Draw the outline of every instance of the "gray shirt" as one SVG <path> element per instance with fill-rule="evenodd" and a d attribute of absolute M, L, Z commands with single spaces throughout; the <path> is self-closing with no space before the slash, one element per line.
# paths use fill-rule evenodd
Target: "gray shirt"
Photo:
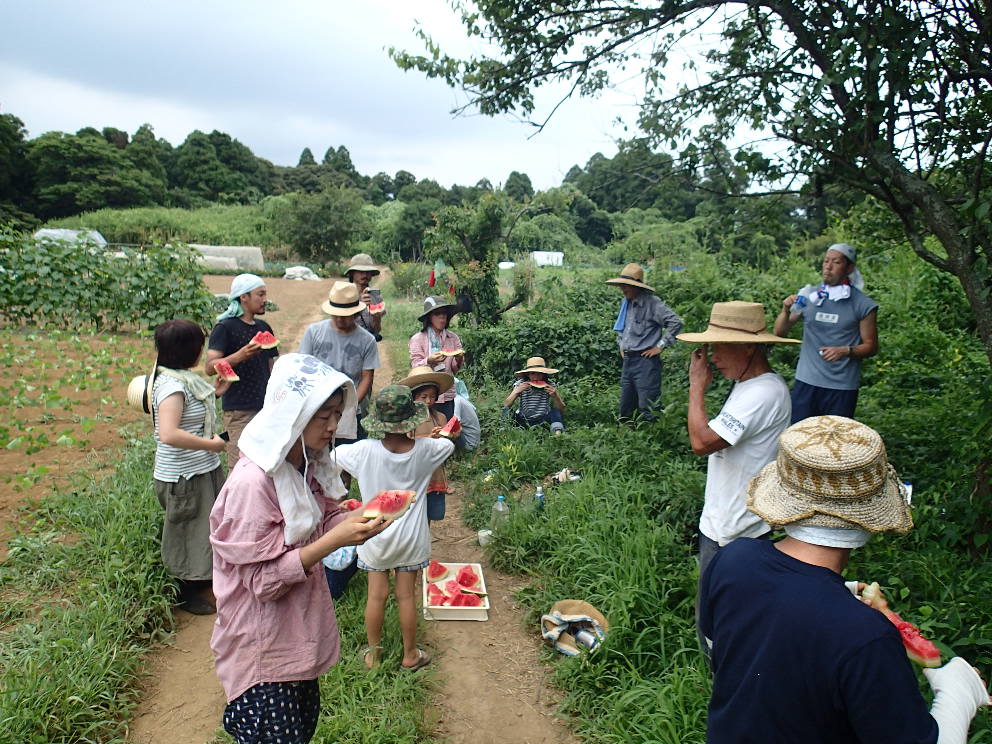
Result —
<path fill-rule="evenodd" d="M 826 297 L 819 306 L 809 302 L 803 309 L 802 317 L 804 325 L 803 340 L 795 378 L 809 385 L 836 390 L 857 390 L 860 384 L 861 360 L 849 357 L 833 362 L 826 362 L 819 354 L 819 348 L 826 346 L 855 346 L 863 341 L 860 334 L 860 322 L 879 306 L 876 302 L 852 286 L 850 297 L 836 301 Z"/>
<path fill-rule="evenodd" d="M 380 364 L 375 338 L 363 328 L 357 327 L 349 334 L 341 334 L 332 326 L 332 321 L 328 319 L 309 325 L 305 331 L 298 352 L 312 355 L 349 377 L 357 387 L 361 379 L 363 371 L 378 369 Z"/>
<path fill-rule="evenodd" d="M 455 439 L 456 446 L 462 447 L 467 450 L 474 450 L 479 444 L 481 437 L 481 425 L 475 407 L 468 399 L 456 394 L 454 401 L 454 414 L 460 421 L 462 428 L 461 435 Z"/>
<path fill-rule="evenodd" d="M 655 346 L 665 347 L 673 345 L 676 341 L 675 337 L 682 329 L 682 319 L 654 294 L 643 289 L 636 297 L 628 303 L 624 330 L 618 334 L 618 344 L 623 352 L 642 351 Z"/>

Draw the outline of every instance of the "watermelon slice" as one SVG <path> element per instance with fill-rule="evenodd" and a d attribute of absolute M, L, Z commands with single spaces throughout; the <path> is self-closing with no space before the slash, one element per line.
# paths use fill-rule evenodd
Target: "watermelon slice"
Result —
<path fill-rule="evenodd" d="M 461 432 L 462 428 L 459 420 L 456 416 L 452 416 L 440 431 L 440 436 L 451 438 L 456 438 Z"/>
<path fill-rule="evenodd" d="M 472 594 L 460 593 L 452 598 L 450 602 L 451 606 L 466 607 L 478 607 L 483 605 L 484 600 L 479 596 Z"/>
<path fill-rule="evenodd" d="M 379 493 L 364 506 L 363 517 L 372 519 L 380 516 L 386 519 L 397 519 L 403 516 L 416 500 L 416 492 L 409 490 L 387 490 Z"/>
<path fill-rule="evenodd" d="M 480 578 L 471 565 L 464 565 L 458 572 L 456 579 L 457 583 L 462 587 L 467 587 L 479 585 Z"/>
<path fill-rule="evenodd" d="M 440 562 L 432 560 L 427 567 L 427 580 L 430 582 L 437 582 L 447 578 L 450 573 L 450 569 Z"/>
<path fill-rule="evenodd" d="M 434 584 L 430 584 L 427 589 L 428 603 L 429 606 L 445 606 L 450 602 L 450 598 Z"/>
<path fill-rule="evenodd" d="M 252 342 L 257 344 L 263 349 L 268 349 L 275 348 L 279 342 L 277 338 L 269 331 L 259 331 L 251 340 Z"/>
<path fill-rule="evenodd" d="M 549 382 L 542 380 L 532 380 L 528 381 L 531 388 L 540 389 L 548 389 L 553 387 Z"/>
<path fill-rule="evenodd" d="M 888 608 L 888 602 L 884 597 L 877 582 L 873 582 L 862 591 L 861 598 L 869 600 L 870 605 L 884 614 L 896 628 L 899 633 L 905 649 L 910 660 L 923 667 L 938 667 L 941 663 L 941 656 L 939 651 L 933 643 L 924 637 L 916 626 L 904 620 L 896 613 Z"/>
<path fill-rule="evenodd" d="M 214 364 L 214 368 L 220 379 L 232 382 L 240 381 L 240 378 L 231 365 L 225 359 L 219 359 Z"/>
<path fill-rule="evenodd" d="M 371 314 L 382 314 L 385 310 L 385 303 L 383 302 L 368 304 L 368 309 Z"/>
<path fill-rule="evenodd" d="M 452 357 L 465 354 L 464 349 L 444 349 L 440 352 L 445 356 Z"/>
<path fill-rule="evenodd" d="M 450 597 L 456 596 L 462 593 L 462 586 L 455 579 L 451 579 L 440 584 L 439 585 L 443 592 Z"/>
<path fill-rule="evenodd" d="M 340 506 L 344 509 L 348 511 L 353 511 L 361 507 L 363 505 L 359 500 L 351 498 L 341 502 Z"/>

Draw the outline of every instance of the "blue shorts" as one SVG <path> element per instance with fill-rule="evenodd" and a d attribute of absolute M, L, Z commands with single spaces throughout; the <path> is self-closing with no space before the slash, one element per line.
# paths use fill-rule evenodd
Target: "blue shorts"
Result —
<path fill-rule="evenodd" d="M 828 415 L 835 415 L 853 418 L 858 398 L 859 389 L 842 390 L 819 387 L 795 380 L 791 395 L 792 405 L 791 424 L 813 416 Z"/>
<path fill-rule="evenodd" d="M 412 572 L 420 570 L 428 566 L 428 561 L 424 561 L 421 563 L 414 565 L 406 566 L 384 569 L 374 568 L 367 565 L 359 558 L 357 564 L 359 569 L 370 572 L 387 572 L 391 570 L 398 572 Z"/>

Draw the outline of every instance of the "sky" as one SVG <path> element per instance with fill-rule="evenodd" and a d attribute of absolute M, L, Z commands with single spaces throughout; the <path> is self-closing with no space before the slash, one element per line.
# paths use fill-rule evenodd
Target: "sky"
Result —
<path fill-rule="evenodd" d="M 390 46 L 421 54 L 424 45 L 413 33 L 416 21 L 448 52 L 465 54 L 474 50 L 452 9 L 442 0 L 280 0 L 176 0 L 76 2 L 72 0 L 4 0 L 4 41 L 0 48 L 0 111 L 22 119 L 31 139 L 51 130 L 74 132 L 83 127 L 115 127 L 132 133 L 145 122 L 176 147 L 194 130 L 225 132 L 248 146 L 256 155 L 283 166 L 296 165 L 305 146 L 320 161 L 328 147 L 345 146 L 361 174 L 407 170 L 419 179 L 432 178 L 444 186 L 471 185 L 484 178 L 499 186 L 514 169 L 528 175 L 537 190 L 558 186 L 572 165 L 583 165 L 598 151 L 611 158 L 616 151 L 615 139 L 626 135 L 615 119 L 635 120 L 636 95 L 612 89 L 599 99 L 569 99 L 542 132 L 509 116 L 453 115 L 451 111 L 465 102 L 464 94 L 417 71 L 402 72 L 386 54 Z M 560 88 L 537 97 L 546 111 L 558 101 Z"/>

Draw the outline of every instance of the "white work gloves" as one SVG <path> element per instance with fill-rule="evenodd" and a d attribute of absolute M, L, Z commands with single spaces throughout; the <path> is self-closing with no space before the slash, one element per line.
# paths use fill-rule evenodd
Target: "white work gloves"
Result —
<path fill-rule="evenodd" d="M 933 718 L 937 721 L 939 730 L 938 744 L 966 744 L 969 726 L 974 715 L 980 707 L 990 705 L 990 698 L 982 680 L 975 669 L 960 657 L 955 657 L 942 667 L 924 669 L 923 673 L 934 692 L 934 698 L 930 712 Z"/>

